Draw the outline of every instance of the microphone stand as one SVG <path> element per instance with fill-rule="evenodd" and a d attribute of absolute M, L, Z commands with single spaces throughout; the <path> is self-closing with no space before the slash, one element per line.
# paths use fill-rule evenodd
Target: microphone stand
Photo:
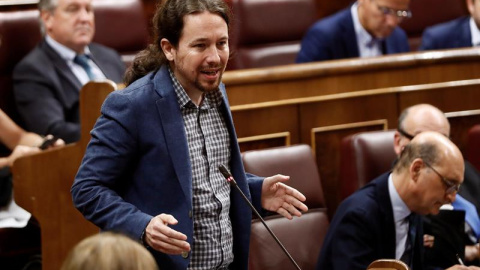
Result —
<path fill-rule="evenodd" d="M 236 188 L 255 214 L 260 220 L 264 226 L 277 243 L 288 257 L 290 260 L 298 270 L 302 270 L 301 269 L 293 258 L 270 228 L 268 226 L 265 222 L 264 220 L 255 208 L 250 201 L 242 191 L 237 184 L 232 175 L 224 165 L 219 165 L 219 169 L 222 174 L 230 184 Z"/>

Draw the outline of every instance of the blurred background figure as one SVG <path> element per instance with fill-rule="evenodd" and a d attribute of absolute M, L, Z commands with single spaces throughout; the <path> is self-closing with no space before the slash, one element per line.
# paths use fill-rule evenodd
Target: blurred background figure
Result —
<path fill-rule="evenodd" d="M 38 224 L 34 217 L 22 208 L 17 205 L 13 199 L 12 192 L 12 177 L 9 169 L 17 158 L 39 152 L 42 145 L 46 148 L 65 145 L 63 140 L 56 140 L 51 134 L 44 138 L 35 133 L 27 132 L 14 123 L 1 109 L 0 111 L 0 142 L 12 151 L 10 155 L 5 157 L 0 157 L 0 258 L 2 269 L 40 269 L 41 265 L 40 246 L 40 229 Z M 46 140 L 50 143 L 45 144 Z"/>
<path fill-rule="evenodd" d="M 102 270 L 131 270 L 135 269 L 142 270 L 158 270 L 157 265 L 152 255 L 141 245 L 137 242 L 121 234 L 110 232 L 104 232 L 99 234 L 91 236 L 78 243 L 69 254 L 62 266 L 61 270 L 89 270 L 93 269 Z"/>
<path fill-rule="evenodd" d="M 346 58 L 377 56 L 387 54 L 406 52 L 410 51 L 407 37 L 405 33 L 398 25 L 403 19 L 411 17 L 411 13 L 409 9 L 410 0 L 358 0 L 351 6 L 329 17 L 320 20 L 311 27 L 304 37 L 301 44 L 301 49 L 295 62 L 299 63 Z"/>
<path fill-rule="evenodd" d="M 18 63 L 13 72 L 14 92 L 18 110 L 27 130 L 43 135 L 50 134 L 61 138 L 68 143 L 78 141 L 80 137 L 79 108 L 79 91 L 88 81 L 108 78 L 118 83 L 122 82 L 125 70 L 125 66 L 117 52 L 104 46 L 92 42 L 95 31 L 94 13 L 91 0 L 41 0 L 38 5 L 40 12 L 41 24 L 44 35 L 44 39 L 24 58 Z"/>
<path fill-rule="evenodd" d="M 480 45 L 480 0 L 466 0 L 466 2 L 470 16 L 465 16 L 426 28 L 422 36 L 422 42 L 419 50 L 430 50 L 445 49 L 465 47 L 478 46 Z"/>

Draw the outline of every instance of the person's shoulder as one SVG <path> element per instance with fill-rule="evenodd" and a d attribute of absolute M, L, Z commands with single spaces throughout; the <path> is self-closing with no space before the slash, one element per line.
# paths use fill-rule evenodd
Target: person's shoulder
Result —
<path fill-rule="evenodd" d="M 369 211 L 377 208 L 381 205 L 379 193 L 382 192 L 388 192 L 388 174 L 384 174 L 374 179 L 361 188 L 345 199 L 342 203 L 346 205 L 346 208 L 355 211 L 362 211 L 366 209 Z M 386 190 L 382 190 L 383 187 Z"/>
<path fill-rule="evenodd" d="M 42 44 L 40 43 L 39 43 L 18 62 L 16 66 L 28 65 L 35 64 L 33 65 L 38 65 L 38 63 L 42 63 L 42 65 L 46 62 L 44 61 L 50 62 L 50 61 L 46 53 L 45 49 L 42 48 Z"/>
<path fill-rule="evenodd" d="M 449 21 L 434 25 L 426 28 L 424 32 L 435 36 L 442 35 L 444 35 L 454 33 L 458 33 L 463 25 L 468 22 L 470 17 L 468 16 L 465 16 Z"/>
<path fill-rule="evenodd" d="M 94 53 L 98 51 L 103 52 L 109 52 L 118 54 L 118 53 L 115 49 L 98 43 L 93 42 L 88 45 L 88 46 L 90 50 Z"/>
<path fill-rule="evenodd" d="M 334 32 L 338 30 L 337 29 L 341 27 L 344 22 L 349 22 L 347 21 L 351 20 L 350 8 L 346 8 L 326 17 L 319 20 L 311 27 L 311 30 L 330 32 Z"/>
<path fill-rule="evenodd" d="M 15 65 L 13 72 L 14 78 L 18 76 L 26 76 L 38 73 L 44 73 L 49 70 L 53 69 L 53 62 L 43 47 L 47 45 L 39 43 Z"/>

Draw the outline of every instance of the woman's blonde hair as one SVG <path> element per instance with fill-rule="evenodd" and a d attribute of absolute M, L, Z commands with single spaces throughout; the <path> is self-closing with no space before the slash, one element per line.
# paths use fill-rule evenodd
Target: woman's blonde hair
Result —
<path fill-rule="evenodd" d="M 61 270 L 90 270 L 94 269 L 105 270 L 134 270 L 138 269 L 147 270 L 159 270 L 152 255 L 141 245 L 128 237 L 121 234 L 110 232 L 104 232 L 99 234 L 91 236 L 83 240 L 75 246 L 66 259 L 63 264 Z"/>

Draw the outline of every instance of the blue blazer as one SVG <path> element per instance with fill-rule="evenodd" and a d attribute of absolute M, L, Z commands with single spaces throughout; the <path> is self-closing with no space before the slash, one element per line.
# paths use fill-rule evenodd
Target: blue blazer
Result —
<path fill-rule="evenodd" d="M 193 248 L 192 191 L 192 173 L 184 124 L 179 106 L 167 68 L 163 66 L 159 71 L 151 73 L 133 83 L 125 89 L 113 92 L 107 98 L 102 106 L 101 115 L 91 133 L 91 139 L 71 190 L 75 206 L 85 217 L 103 230 L 113 230 L 125 233 L 138 240 L 151 218 L 162 213 L 171 214 L 178 220 L 178 224 L 170 227 L 187 235 L 189 242 Z M 250 231 L 252 212 L 237 190 L 232 187 L 230 215 L 233 229 L 233 251 L 235 257 L 231 269 L 247 269 Z M 224 86 L 223 83 L 220 88 L 224 96 L 224 102 L 221 108 L 230 134 L 231 146 L 231 158 L 230 165 L 231 171 L 239 186 L 248 197 L 252 196 L 254 205 L 260 210 L 261 188 L 263 178 L 245 174 Z M 161 269 L 186 269 L 191 257 L 183 258 L 179 255 L 174 256 L 151 250 L 158 264 Z"/>
<path fill-rule="evenodd" d="M 18 63 L 13 72 L 14 92 L 17 107 L 27 130 L 44 135 L 51 134 L 61 138 L 67 143 L 78 141 L 80 137 L 79 102 L 79 92 L 82 86 L 80 82 L 68 66 L 65 60 L 43 40 L 24 58 Z M 118 83 L 122 83 L 125 70 L 125 66 L 117 52 L 99 44 L 91 43 L 89 47 L 93 60 L 107 78 Z"/>
<path fill-rule="evenodd" d="M 349 7 L 331 16 L 318 21 L 308 30 L 301 43 L 301 49 L 295 62 L 300 63 L 338 59 L 359 57 L 359 53 L 355 31 L 351 14 L 351 8 Z M 389 37 L 383 40 L 384 54 L 389 54 L 405 52 L 409 52 L 409 46 L 407 37 L 404 31 L 400 28 L 396 27 Z"/>
<path fill-rule="evenodd" d="M 445 49 L 465 47 L 472 47 L 472 41 L 469 22 L 471 16 L 465 16 L 454 20 L 429 27 L 425 29 L 422 38 L 422 43 L 418 50 L 432 50 Z"/>
<path fill-rule="evenodd" d="M 365 270 L 371 262 L 377 259 L 395 258 L 396 242 L 396 234 L 392 207 L 388 190 L 388 180 L 389 172 L 380 176 L 343 201 L 337 210 L 330 225 L 322 247 L 316 269 L 319 270 L 358 270 Z M 424 269 L 423 264 L 423 236 L 422 219 L 418 214 L 415 221 L 417 224 L 416 240 L 414 250 L 413 269 L 416 270 Z"/>

